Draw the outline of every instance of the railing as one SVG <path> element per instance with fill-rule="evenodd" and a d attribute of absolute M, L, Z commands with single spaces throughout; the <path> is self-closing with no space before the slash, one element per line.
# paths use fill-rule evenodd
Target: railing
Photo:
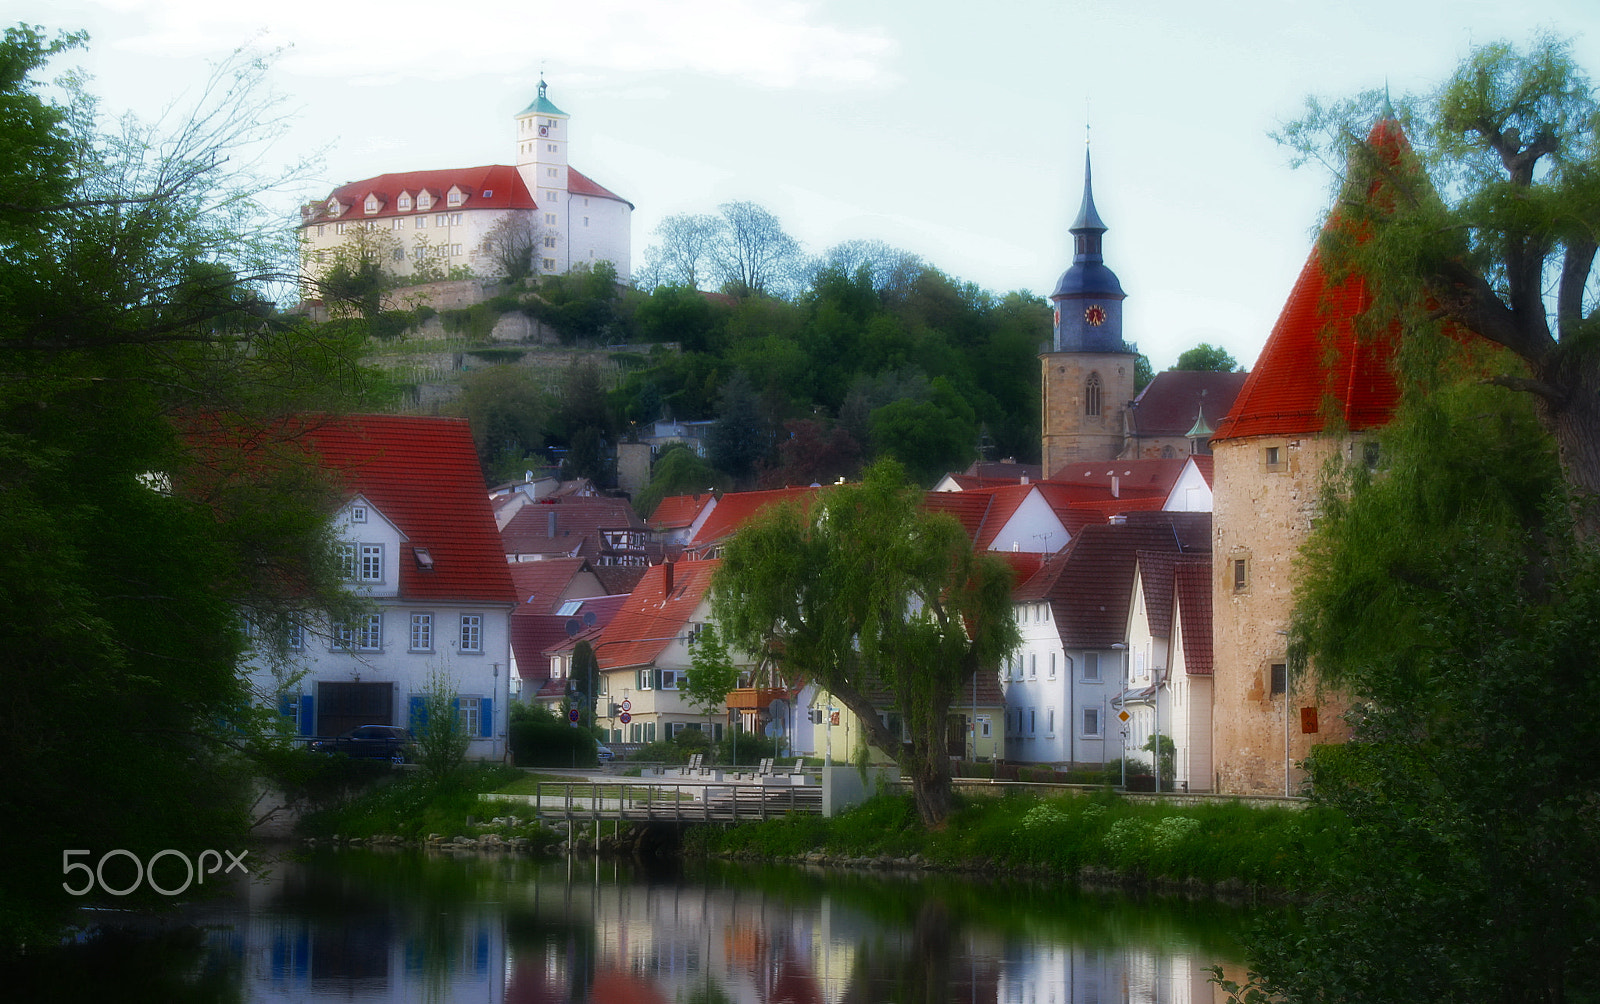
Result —
<path fill-rule="evenodd" d="M 785 698 L 787 694 L 783 688 L 738 688 L 729 692 L 724 703 L 730 710 L 766 710 L 774 700 Z"/>
<path fill-rule="evenodd" d="M 484 795 L 485 800 L 523 803 L 534 809 L 534 814 L 543 819 L 727 823 L 774 818 L 791 813 L 820 814 L 822 806 L 821 789 L 813 785 L 673 783 L 545 782 L 536 782 L 534 795 Z"/>

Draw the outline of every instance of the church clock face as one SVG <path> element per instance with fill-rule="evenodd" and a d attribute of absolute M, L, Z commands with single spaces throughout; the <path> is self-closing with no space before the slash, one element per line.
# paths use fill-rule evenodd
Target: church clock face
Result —
<path fill-rule="evenodd" d="M 1103 324 L 1107 317 L 1105 309 L 1101 305 L 1093 304 L 1084 309 L 1084 318 L 1087 323 L 1092 326 L 1097 327 Z"/>

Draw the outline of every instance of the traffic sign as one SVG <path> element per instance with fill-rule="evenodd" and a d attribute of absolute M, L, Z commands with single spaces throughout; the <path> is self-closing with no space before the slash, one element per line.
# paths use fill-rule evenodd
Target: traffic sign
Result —
<path fill-rule="evenodd" d="M 1124 710 L 1125 711 L 1120 711 L 1118 716 L 1119 720 L 1123 722 L 1127 722 L 1131 717 L 1128 712 Z"/>
<path fill-rule="evenodd" d="M 620 706 L 622 711 L 627 712 L 631 712 L 631 701 L 625 699 Z"/>
<path fill-rule="evenodd" d="M 625 711 L 619 715 L 619 721 L 623 724 L 627 724 L 631 722 L 631 714 Z"/>
<path fill-rule="evenodd" d="M 580 718 L 580 712 L 577 708 L 569 709 L 568 717 L 570 722 L 575 724 L 579 722 Z"/>

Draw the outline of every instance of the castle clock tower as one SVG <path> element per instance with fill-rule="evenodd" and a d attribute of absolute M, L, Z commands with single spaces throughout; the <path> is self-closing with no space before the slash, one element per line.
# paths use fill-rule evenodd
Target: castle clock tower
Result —
<path fill-rule="evenodd" d="M 1053 341 L 1050 350 L 1041 354 L 1042 471 L 1050 478 L 1065 464 L 1082 460 L 1103 461 L 1115 459 L 1124 447 L 1128 407 L 1134 397 L 1136 353 L 1123 341 L 1122 306 L 1125 295 L 1115 274 L 1103 262 L 1102 239 L 1106 229 L 1093 203 L 1089 155 L 1086 150 L 1083 201 L 1071 231 L 1074 241 L 1073 264 L 1062 274 L 1051 297 L 1054 307 Z"/>

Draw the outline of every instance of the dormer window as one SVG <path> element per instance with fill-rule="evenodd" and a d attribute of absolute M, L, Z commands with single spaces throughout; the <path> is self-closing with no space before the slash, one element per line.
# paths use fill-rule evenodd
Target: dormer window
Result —
<path fill-rule="evenodd" d="M 365 213 L 372 214 L 379 212 L 383 206 L 382 200 L 374 194 L 369 194 L 364 201 L 363 208 Z"/>
<path fill-rule="evenodd" d="M 458 188 L 453 186 L 447 194 L 447 205 L 450 207 L 459 207 L 465 200 L 465 194 Z"/>
<path fill-rule="evenodd" d="M 417 208 L 421 210 L 427 210 L 432 207 L 434 200 L 431 193 L 422 190 L 417 197 Z"/>
<path fill-rule="evenodd" d="M 330 198 L 327 204 L 327 211 L 330 216 L 340 216 L 344 210 L 344 206 L 335 198 Z"/>
<path fill-rule="evenodd" d="M 410 211 L 413 207 L 413 200 L 411 194 L 402 192 L 397 199 L 397 210 L 403 212 Z"/>

